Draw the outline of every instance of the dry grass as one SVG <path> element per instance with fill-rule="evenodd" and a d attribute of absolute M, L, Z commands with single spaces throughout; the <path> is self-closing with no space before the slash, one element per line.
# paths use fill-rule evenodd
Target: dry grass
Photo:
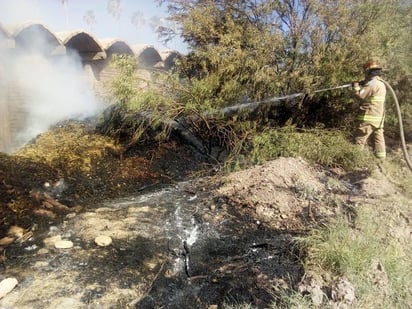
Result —
<path fill-rule="evenodd" d="M 43 163 L 69 174 L 72 172 L 77 171 L 84 173 L 89 173 L 92 169 L 93 164 L 108 154 L 120 154 L 121 148 L 110 138 L 105 136 L 94 134 L 87 134 L 83 125 L 74 123 L 65 125 L 46 132 L 37 138 L 36 142 L 23 148 L 16 153 L 16 156 L 26 157 L 38 162 Z"/>
<path fill-rule="evenodd" d="M 397 182 L 400 189 L 397 194 L 371 198 L 362 198 L 355 210 L 355 219 L 351 220 L 345 217 L 337 218 L 335 222 L 324 229 L 316 229 L 308 236 L 301 239 L 301 245 L 307 250 L 306 267 L 307 272 L 330 273 L 334 276 L 347 278 L 353 283 L 356 293 L 356 303 L 355 308 L 409 308 L 412 304 L 411 288 L 412 284 L 412 269 L 410 261 L 412 250 L 410 243 L 412 228 L 410 223 L 412 203 L 409 196 L 401 194 L 402 189 L 410 188 L 410 178 L 403 178 L 398 175 Z M 386 175 L 393 178 L 399 173 L 400 167 L 390 161 L 382 165 L 387 166 Z"/>

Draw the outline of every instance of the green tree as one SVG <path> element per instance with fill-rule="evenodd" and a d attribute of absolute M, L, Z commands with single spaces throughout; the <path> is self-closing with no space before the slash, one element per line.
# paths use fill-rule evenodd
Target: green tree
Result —
<path fill-rule="evenodd" d="M 178 60 L 175 74 L 165 75 L 160 73 L 161 79 L 148 95 L 138 93 L 133 96 L 144 98 L 144 104 L 132 104 L 143 112 L 150 110 L 151 115 L 155 113 L 164 118 L 177 119 L 191 124 L 192 131 L 212 149 L 213 146 L 226 147 L 229 153 L 238 153 L 248 148 L 253 137 L 265 128 L 287 124 L 305 127 L 320 123 L 332 127 L 350 127 L 351 97 L 348 92 L 324 93 L 322 97 L 310 95 L 313 90 L 347 83 L 353 80 L 362 78 L 362 65 L 371 56 L 378 57 L 391 63 L 392 72 L 410 72 L 410 42 L 406 39 L 411 30 L 411 3 L 407 0 L 364 0 L 355 2 L 348 0 L 281 0 L 275 1 L 243 0 L 158 0 L 159 4 L 167 4 L 169 12 L 169 21 L 178 27 L 166 31 L 160 26 L 166 40 L 179 34 L 189 46 L 190 52 Z M 310 94 L 299 104 L 286 105 L 282 110 L 258 110 L 254 118 L 237 115 L 228 118 L 216 117 L 216 111 L 240 102 L 260 100 L 281 95 L 304 92 Z M 396 74 L 390 73 L 389 77 L 403 82 L 407 86 L 410 81 L 401 78 Z M 140 102 L 132 98 L 121 101 Z M 116 88 L 122 89 L 123 82 Z"/>
<path fill-rule="evenodd" d="M 180 32 L 166 30 L 164 34 L 168 36 L 180 35 L 189 46 L 191 51 L 180 63 L 180 72 L 193 86 L 193 93 L 207 106 L 215 108 L 235 104 L 243 98 L 257 100 L 275 95 L 282 95 L 304 91 L 308 93 L 316 89 L 347 83 L 353 80 L 362 78 L 362 67 L 369 57 L 378 57 L 395 72 L 409 73 L 411 66 L 411 43 L 407 38 L 411 32 L 411 0 L 375 0 L 371 1 L 331 0 L 278 0 L 274 1 L 244 0 L 157 0 L 161 4 L 166 4 L 170 14 L 169 19 L 179 25 Z M 349 98 L 329 98 L 335 109 L 342 110 L 342 103 Z"/>
<path fill-rule="evenodd" d="M 288 91 L 302 90 L 314 84 L 329 84 L 354 75 L 369 56 L 389 58 L 391 53 L 400 52 L 405 56 L 411 54 L 402 48 L 410 47 L 409 40 L 404 40 L 411 29 L 410 20 L 411 3 L 407 0 L 386 1 L 382 0 L 369 1 L 331 0 L 285 0 L 281 1 L 233 0 L 193 0 L 189 1 L 175 0 L 162 0 L 157 2 L 167 3 L 171 20 L 181 25 L 181 35 L 191 48 L 196 57 L 192 57 L 193 61 L 205 64 L 201 78 L 214 72 L 221 74 L 231 70 L 230 81 L 234 76 L 241 80 L 251 81 L 259 69 L 270 68 L 282 82 L 281 90 Z M 167 35 L 178 35 L 174 32 Z"/>

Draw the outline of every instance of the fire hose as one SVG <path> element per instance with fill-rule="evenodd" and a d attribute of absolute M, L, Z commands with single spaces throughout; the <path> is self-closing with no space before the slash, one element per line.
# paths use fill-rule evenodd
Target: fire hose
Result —
<path fill-rule="evenodd" d="M 280 97 L 274 97 L 270 98 L 260 101 L 243 103 L 238 105 L 227 107 L 219 111 L 227 115 L 237 114 L 242 110 L 248 110 L 250 111 L 257 107 L 257 105 L 264 103 L 274 104 L 286 100 L 293 99 L 299 97 L 304 96 L 308 93 L 301 92 Z M 408 167 L 412 172 L 412 165 L 406 144 L 404 134 L 403 124 L 401 112 L 399 103 L 395 92 L 388 82 L 382 80 L 389 91 L 395 102 L 398 121 L 399 123 L 399 131 L 401 142 L 403 154 Z M 317 93 L 334 90 L 340 89 L 347 88 L 352 86 L 352 84 L 344 84 L 344 85 L 328 88 L 321 89 L 313 91 L 313 93 Z"/>
<path fill-rule="evenodd" d="M 399 124 L 399 132 L 401 141 L 402 149 L 406 163 L 410 170 L 412 171 L 412 163 L 409 156 L 405 140 L 404 133 L 403 124 L 400 106 L 398 99 L 395 92 L 388 82 L 384 80 L 382 80 L 386 87 L 389 91 L 394 99 L 396 108 L 397 116 Z"/>
<path fill-rule="evenodd" d="M 395 92 L 388 82 L 384 81 L 386 80 L 381 79 L 384 84 L 391 94 L 392 97 L 395 103 L 397 116 L 399 125 L 399 131 L 402 148 L 403 154 L 408 167 L 412 172 L 412 163 L 410 159 L 410 155 L 409 155 L 405 139 L 403 125 L 402 116 L 399 102 Z M 331 88 L 327 88 L 314 91 L 316 93 L 321 92 L 338 89 L 350 87 L 352 85 L 350 84 L 346 84 L 341 86 Z"/>
<path fill-rule="evenodd" d="M 399 102 L 395 92 L 388 82 L 384 81 L 386 80 L 381 79 L 384 84 L 391 94 L 392 97 L 395 103 L 396 111 L 397 116 L 399 125 L 399 131 L 402 149 L 405 160 L 407 165 L 412 172 L 412 163 L 410 159 L 410 155 L 409 155 L 405 139 L 404 132 L 402 116 Z M 344 88 L 350 87 L 352 85 L 350 84 L 346 84 L 341 86 L 331 88 L 327 88 L 314 91 L 315 93 Z"/>
<path fill-rule="evenodd" d="M 381 79 L 384 84 L 391 94 L 392 97 L 395 103 L 397 116 L 399 125 L 399 131 L 402 148 L 403 154 L 408 167 L 412 172 L 412 163 L 410 159 L 410 155 L 409 155 L 405 139 L 403 125 L 402 116 L 399 102 L 395 92 L 388 82 L 384 81 L 386 80 Z M 352 85 L 350 84 L 346 84 L 341 86 L 331 88 L 327 88 L 314 91 L 315 93 L 344 88 L 350 87 Z"/>

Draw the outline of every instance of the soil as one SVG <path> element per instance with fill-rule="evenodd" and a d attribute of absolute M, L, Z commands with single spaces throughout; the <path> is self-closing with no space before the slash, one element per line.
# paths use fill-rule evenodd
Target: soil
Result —
<path fill-rule="evenodd" d="M 91 123 L 69 121 L 58 125 L 42 135 L 12 155 L 0 153 L 0 223 L 0 239 L 7 235 L 10 226 L 16 225 L 28 230 L 35 225 L 41 225 L 45 222 L 58 222 L 69 209 L 80 211 L 82 204 L 134 194 L 161 184 L 177 182 L 203 170 L 207 172 L 207 162 L 188 146 L 182 145 L 173 137 L 166 143 L 153 143 L 141 145 L 126 150 L 111 139 L 96 133 Z M 46 202 L 55 200 L 65 207 L 52 207 Z"/>
<path fill-rule="evenodd" d="M 76 140 L 87 135 L 90 140 L 88 146 L 100 144 L 100 140 L 83 124 L 67 124 L 55 128 L 46 136 L 40 137 L 18 155 L 0 154 L 0 197 L 2 225 L 0 239 L 12 238 L 12 243 L 2 245 L 2 271 L 0 278 L 16 277 L 19 283 L 13 291 L 0 300 L 0 307 L 7 308 L 162 308 L 220 308 L 225 304 L 232 305 L 251 304 L 259 308 L 265 308 L 276 301 L 278 293 L 294 290 L 307 291 L 314 288 L 303 272 L 304 252 L 299 252 L 294 245 L 294 238 L 327 223 L 341 213 L 351 216 L 360 201 L 368 200 L 375 204 L 382 197 L 400 194 L 399 189 L 378 169 L 374 175 L 363 173 L 346 174 L 343 170 L 314 166 L 299 158 L 280 158 L 265 164 L 223 176 L 203 157 L 173 138 L 168 143 L 144 145 L 125 151 L 108 141 L 87 170 L 73 168 L 67 171 L 68 161 L 47 161 L 47 155 L 39 159 L 39 145 L 46 141 L 50 146 L 52 138 L 64 132 L 77 132 Z M 180 216 L 190 223 L 174 233 L 187 237 L 184 241 L 170 237 L 171 230 L 180 224 Z M 113 244 L 106 247 L 98 247 L 92 239 L 102 235 L 113 238 Z M 70 249 L 56 249 L 53 244 L 59 238 L 72 240 L 75 246 Z M 153 199 L 165 188 L 171 188 L 161 200 Z M 181 208 L 170 208 L 170 203 L 181 206 L 188 213 L 176 215 Z M 190 243 L 188 231 L 195 233 L 198 240 Z M 67 150 L 57 149 L 62 158 Z M 72 152 L 81 151 L 69 144 Z M 150 200 L 139 201 L 142 196 Z M 352 290 L 350 285 L 344 292 Z"/>

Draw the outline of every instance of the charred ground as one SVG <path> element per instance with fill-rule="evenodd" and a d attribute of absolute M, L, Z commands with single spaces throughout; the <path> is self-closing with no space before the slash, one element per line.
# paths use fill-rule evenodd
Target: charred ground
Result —
<path fill-rule="evenodd" d="M 320 273 L 321 282 L 314 284 L 313 278 L 304 273 L 306 252 L 296 245 L 295 238 L 309 233 L 313 229 L 326 225 L 342 214 L 350 220 L 355 220 L 357 209 L 362 202 L 369 207 L 381 207 L 383 211 L 398 211 L 402 220 L 393 226 L 402 226 L 399 236 L 402 241 L 409 239 L 410 224 L 408 220 L 410 214 L 398 209 L 396 205 L 404 202 L 402 190 L 380 171 L 373 177 L 366 172 L 348 174 L 340 169 L 329 169 L 311 164 L 300 158 L 280 158 L 255 167 L 225 175 L 210 173 L 217 170 L 207 159 L 174 137 L 163 143 L 153 142 L 126 148 L 106 136 L 97 133 L 88 123 L 66 122 L 53 128 L 13 155 L 0 154 L 0 170 L 1 236 L 15 241 L 2 244 L 2 268 L 8 274 L 16 277 L 22 282 L 17 289 L 2 301 L 3 305 L 23 306 L 34 302 L 40 307 L 82 308 L 86 305 L 145 308 L 206 308 L 216 306 L 250 304 L 258 308 L 266 308 L 279 301 L 282 294 L 299 291 L 315 300 L 324 294 L 335 305 L 345 300 L 333 298 L 330 292 L 342 279 Z M 161 235 L 153 225 L 145 230 L 144 225 L 174 214 L 158 203 L 152 208 L 145 205 L 123 209 L 110 209 L 101 201 L 142 194 L 187 179 L 192 180 L 170 199 L 194 200 L 194 209 L 190 215 L 208 237 L 190 247 L 190 270 L 181 267 L 177 272 L 173 263 L 176 258 L 184 259 L 187 254 L 180 243 L 176 244 L 177 251 L 171 249 L 170 240 Z M 63 235 L 68 234 L 78 242 L 76 251 L 60 251 L 45 244 L 46 239 L 55 233 Z M 108 233 L 114 237 L 116 244 L 103 249 L 96 247 L 92 240 L 98 233 Z M 10 234 L 10 227 L 22 227 L 19 235 Z M 339 293 L 352 295 L 351 285 Z M 31 270 L 23 273 L 19 269 Z"/>
<path fill-rule="evenodd" d="M 202 173 L 207 172 L 207 162 L 197 153 L 174 138 L 162 143 L 153 142 L 126 149 L 113 140 L 96 132 L 89 124 L 78 122 L 66 122 L 60 124 L 38 137 L 30 143 L 12 155 L 0 153 L 0 202 L 2 206 L 0 210 L 1 225 L 0 234 L 1 238 L 5 235 L 10 226 L 17 225 L 28 229 L 39 221 L 52 219 L 63 210 L 45 206 L 44 201 L 49 197 L 70 208 L 97 200 L 107 199 L 131 195 L 157 185 L 175 182 L 186 178 L 195 173 Z"/>

